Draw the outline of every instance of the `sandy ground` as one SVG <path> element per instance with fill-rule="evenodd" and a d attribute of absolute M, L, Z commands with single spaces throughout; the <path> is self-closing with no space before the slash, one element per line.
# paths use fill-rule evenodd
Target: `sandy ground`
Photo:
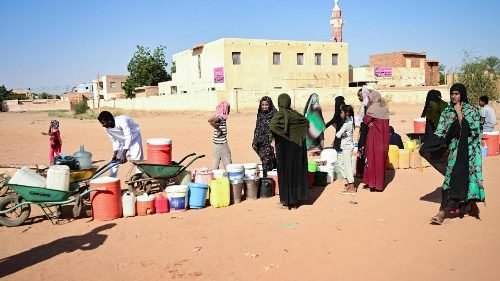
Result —
<path fill-rule="evenodd" d="M 387 177 L 391 180 L 384 193 L 372 193 L 360 189 L 355 196 L 341 196 L 339 192 L 345 182 L 335 182 L 323 188 L 315 187 L 310 202 L 296 210 L 280 209 L 278 197 L 248 201 L 225 208 L 212 208 L 176 213 L 121 219 L 107 222 L 93 221 L 88 217 L 70 220 L 71 207 L 65 208 L 67 214 L 61 225 L 54 226 L 34 207 L 31 217 L 24 225 L 14 228 L 0 227 L 0 277 L 9 280 L 149 280 L 154 278 L 184 280 L 499 280 L 500 236 L 499 175 L 500 157 L 487 157 L 483 165 L 487 195 L 487 206 L 481 204 L 481 221 L 471 217 L 448 219 L 443 226 L 428 225 L 429 218 L 436 213 L 439 206 L 441 177 L 434 169 L 412 170 L 398 170 Z M 192 168 L 209 166 L 211 155 L 211 130 L 207 122 L 209 113 L 134 113 L 135 118 L 141 125 L 144 139 L 163 136 L 173 138 L 174 160 L 192 152 L 208 155 L 193 164 Z M 48 139 L 39 133 L 47 129 L 50 118 L 46 113 L 0 113 L 0 164 L 43 164 L 47 163 Z M 94 160 L 108 160 L 111 155 L 111 143 L 96 120 L 60 119 L 64 151 L 74 153 L 81 143 L 94 154 Z M 255 118 L 255 112 L 232 113 L 228 122 L 230 145 L 235 163 L 250 162 L 259 160 L 251 148 Z M 411 119 L 420 113 L 421 107 L 391 104 L 391 123 L 399 133 L 412 131 Z M 125 180 L 131 166 L 121 167 L 120 177 Z M 328 129 L 326 142 L 331 143 L 334 129 Z M 331 118 L 331 107 L 323 114 Z"/>

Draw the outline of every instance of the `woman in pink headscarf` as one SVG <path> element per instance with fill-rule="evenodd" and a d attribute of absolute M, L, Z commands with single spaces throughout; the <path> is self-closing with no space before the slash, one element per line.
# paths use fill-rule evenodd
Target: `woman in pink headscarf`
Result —
<path fill-rule="evenodd" d="M 368 93 L 368 106 L 362 122 L 368 127 L 368 131 L 364 148 L 364 152 L 366 159 L 363 176 L 363 183 L 367 185 L 370 191 L 383 191 L 385 187 L 385 169 L 388 158 L 389 140 L 389 113 L 387 108 L 381 102 L 381 94 L 376 91 Z"/>
<path fill-rule="evenodd" d="M 219 169 L 219 165 L 222 160 L 224 170 L 227 165 L 232 163 L 230 149 L 227 140 L 227 126 L 226 121 L 230 112 L 230 104 L 226 101 L 221 101 L 217 106 L 215 116 L 211 117 L 208 121 L 213 128 L 213 141 L 214 145 L 213 154 L 213 169 Z"/>

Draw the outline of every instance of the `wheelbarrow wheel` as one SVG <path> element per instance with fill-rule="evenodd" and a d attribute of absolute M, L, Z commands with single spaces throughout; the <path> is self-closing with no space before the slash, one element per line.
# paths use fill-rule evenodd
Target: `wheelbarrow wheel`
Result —
<path fill-rule="evenodd" d="M 9 227 L 15 227 L 20 225 L 24 223 L 29 216 L 31 211 L 30 204 L 24 205 L 16 208 L 8 213 L 0 214 L 0 224 Z M 0 199 L 0 211 L 4 211 L 13 207 L 23 201 L 16 195 L 10 195 Z"/>
<path fill-rule="evenodd" d="M 6 183 L 7 179 L 0 177 L 0 197 L 4 196 L 7 193 L 8 189 L 9 189 L 7 184 Z"/>
<path fill-rule="evenodd" d="M 143 173 L 139 173 L 130 177 L 128 184 L 128 188 L 130 192 L 134 193 L 135 197 L 141 195 L 145 193 L 150 193 L 151 190 L 153 186 L 153 183 L 147 175 Z"/>

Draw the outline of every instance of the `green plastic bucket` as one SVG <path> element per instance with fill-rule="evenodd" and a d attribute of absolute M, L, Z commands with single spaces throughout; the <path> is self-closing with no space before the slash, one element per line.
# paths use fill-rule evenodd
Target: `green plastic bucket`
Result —
<path fill-rule="evenodd" d="M 308 172 L 312 172 L 313 173 L 317 171 L 318 167 L 318 163 L 316 162 L 309 162 L 308 165 Z"/>

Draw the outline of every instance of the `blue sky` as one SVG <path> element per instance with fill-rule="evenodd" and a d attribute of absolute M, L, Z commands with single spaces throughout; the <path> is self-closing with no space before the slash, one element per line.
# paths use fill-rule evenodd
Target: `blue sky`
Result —
<path fill-rule="evenodd" d="M 34 1 L 20 0 L 0 0 L 0 83 L 8 88 L 29 87 L 36 91 L 63 92 L 67 87 L 94 79 L 97 74 L 127 74 L 126 67 L 137 45 L 152 47 L 167 45 L 167 57 L 200 43 L 228 37 L 328 41 L 330 37 L 329 19 L 334 0 L 242 0 L 238 1 L 222 0 L 142 0 L 91 0 L 79 1 L 57 0 Z M 461 63 L 464 50 L 471 50 L 475 56 L 500 56 L 500 1 L 492 0 L 471 1 L 456 0 L 339 0 L 344 19 L 343 40 L 349 43 L 349 63 L 355 66 L 367 64 L 369 55 L 400 50 L 426 52 L 429 58 L 436 59 L 449 68 L 458 67 Z"/>

